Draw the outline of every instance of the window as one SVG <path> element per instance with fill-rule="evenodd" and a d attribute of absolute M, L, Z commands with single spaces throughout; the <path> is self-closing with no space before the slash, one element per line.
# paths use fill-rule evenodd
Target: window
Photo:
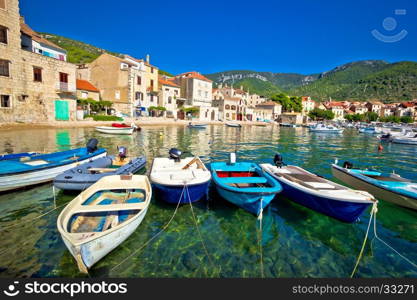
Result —
<path fill-rule="evenodd" d="M 168 98 L 168 104 L 171 104 L 172 102 L 172 98 L 170 95 Z"/>
<path fill-rule="evenodd" d="M 0 0 L 0 9 L 6 9 L 6 0 Z"/>
<path fill-rule="evenodd" d="M 1 60 L 0 58 L 0 76 L 4 76 L 8 77 L 10 76 L 9 67 L 9 61 L 5 60 Z"/>
<path fill-rule="evenodd" d="M 137 84 L 140 85 L 141 85 L 141 77 L 139 76 L 137 76 Z"/>
<path fill-rule="evenodd" d="M 120 91 L 115 91 L 115 98 L 118 100 L 120 100 Z"/>
<path fill-rule="evenodd" d="M 153 90 L 154 84 L 154 80 L 150 80 L 150 85 Z"/>
<path fill-rule="evenodd" d="M 225 109 L 230 109 L 230 106 L 229 105 L 225 105 Z"/>
<path fill-rule="evenodd" d="M 35 82 L 42 82 L 42 69 L 38 67 L 33 67 L 33 74 L 34 78 L 33 76 Z"/>
<path fill-rule="evenodd" d="M 175 95 L 178 95 L 178 90 L 174 90 Z"/>
<path fill-rule="evenodd" d="M 81 98 L 83 99 L 87 99 L 88 97 L 88 92 L 83 91 L 82 93 L 81 91 Z"/>
<path fill-rule="evenodd" d="M 152 95 L 150 95 L 150 102 L 151 102 L 155 101 L 153 100 L 154 96 Z"/>
<path fill-rule="evenodd" d="M 231 108 L 232 110 L 236 110 L 236 106 L 232 105 Z"/>
<path fill-rule="evenodd" d="M 61 73 L 60 71 L 59 76 L 60 82 L 64 83 L 68 83 L 68 74 L 64 73 Z"/>
<path fill-rule="evenodd" d="M 151 73 L 154 73 L 154 69 L 155 68 L 151 67 Z"/>
<path fill-rule="evenodd" d="M 8 44 L 6 43 L 8 43 L 7 34 L 8 31 L 6 27 L 0 25 L 0 43 Z"/>
<path fill-rule="evenodd" d="M 0 108 L 10 108 L 11 106 L 10 96 L 8 95 L 1 95 L 0 102 Z"/>
<path fill-rule="evenodd" d="M 208 98 L 208 92 L 206 90 L 205 94 L 205 98 Z"/>

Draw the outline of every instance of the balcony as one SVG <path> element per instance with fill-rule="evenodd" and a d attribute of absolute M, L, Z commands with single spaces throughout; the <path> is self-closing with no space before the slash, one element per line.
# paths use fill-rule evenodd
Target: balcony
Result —
<path fill-rule="evenodd" d="M 66 82 L 57 82 L 56 87 L 56 91 L 59 93 L 75 93 L 76 91 L 74 87 L 70 85 Z"/>

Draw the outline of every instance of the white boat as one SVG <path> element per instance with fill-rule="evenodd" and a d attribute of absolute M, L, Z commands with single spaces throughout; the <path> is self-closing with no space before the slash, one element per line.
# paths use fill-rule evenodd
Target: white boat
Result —
<path fill-rule="evenodd" d="M 321 132 L 338 133 L 342 133 L 344 129 L 343 128 L 339 128 L 335 126 L 331 125 L 328 125 L 320 123 L 309 128 L 310 131 L 313 132 Z"/>
<path fill-rule="evenodd" d="M 57 220 L 57 228 L 66 246 L 75 259 L 81 272 L 86 273 L 97 262 L 118 246 L 132 234 L 140 224 L 145 216 L 150 203 L 152 192 L 150 183 L 147 177 L 142 175 L 116 175 L 104 177 L 84 191 L 67 205 L 60 214 Z"/>
<path fill-rule="evenodd" d="M 109 134 L 115 134 L 130 135 L 134 132 L 135 128 L 136 127 L 130 126 L 132 127 L 121 127 L 103 126 L 96 126 L 95 129 L 99 132 Z"/>
<path fill-rule="evenodd" d="M 393 137 L 392 139 L 392 143 L 403 144 L 413 145 L 417 145 L 417 134 L 414 136 L 405 136 Z"/>
<path fill-rule="evenodd" d="M 211 178 L 211 174 L 199 157 L 195 157 L 181 158 L 181 151 L 174 148 L 169 150 L 169 158 L 162 157 L 156 158 L 153 161 L 150 174 L 150 179 L 152 183 L 156 197 L 166 202 L 174 204 L 178 204 L 178 202 L 185 204 L 197 201 L 207 195 L 209 185 Z M 184 186 L 187 185 L 188 190 L 188 194 L 184 192 Z"/>
<path fill-rule="evenodd" d="M 241 124 L 229 122 L 226 122 L 225 125 L 229 127 L 234 127 L 238 128 L 242 127 Z"/>

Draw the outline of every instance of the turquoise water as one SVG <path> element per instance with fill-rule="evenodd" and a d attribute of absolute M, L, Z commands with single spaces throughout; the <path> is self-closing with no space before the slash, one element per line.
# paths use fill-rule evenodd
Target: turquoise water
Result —
<path fill-rule="evenodd" d="M 131 237 L 93 267 L 90 272 L 91 277 L 260 277 L 324 277 L 348 277 L 353 268 L 364 238 L 369 219 L 369 210 L 355 224 L 346 224 L 298 205 L 278 195 L 264 213 L 261 248 L 259 244 L 259 224 L 254 216 L 222 200 L 215 192 L 211 190 L 209 202 L 194 203 L 192 211 L 189 205 L 181 206 L 167 229 L 142 249 L 143 245 L 167 223 L 173 214 L 175 207 L 154 199 L 143 222 Z M 172 146 L 202 157 L 205 163 L 227 159 L 229 152 L 237 150 L 239 161 L 271 162 L 273 155 L 279 151 L 287 163 L 296 164 L 328 178 L 332 178 L 330 166 L 336 156 L 341 161 L 348 160 L 357 165 L 371 167 L 387 172 L 394 170 L 405 177 L 417 180 L 417 146 L 385 144 L 382 152 L 377 151 L 378 140 L 371 135 L 360 134 L 352 130 L 339 134 L 310 133 L 306 128 L 290 128 L 245 126 L 241 129 L 218 126 L 210 126 L 204 130 L 186 128 L 182 126 L 143 127 L 142 132 L 129 136 L 111 136 L 98 133 L 91 129 L 44 129 L 0 131 L 0 152 L 45 151 L 63 150 L 83 146 L 89 138 L 96 137 L 111 154 L 116 153 L 116 146 L 127 146 L 130 155 L 147 155 L 147 173 L 154 156 L 165 156 Z M 56 220 L 60 209 L 32 221 L 28 221 L 54 208 L 51 183 L 28 189 L 0 195 L 0 277 L 83 277 L 61 239 L 56 228 Z M 380 237 L 413 262 L 417 262 L 417 212 L 380 201 L 377 217 L 377 232 Z M 377 240 L 373 240 L 365 249 L 356 277 L 417 277 L 417 270 Z M 58 193 L 57 205 L 63 205 L 76 196 Z M 192 212 L 194 212 L 204 244 L 195 225 Z M 133 251 L 137 252 L 121 264 Z"/>

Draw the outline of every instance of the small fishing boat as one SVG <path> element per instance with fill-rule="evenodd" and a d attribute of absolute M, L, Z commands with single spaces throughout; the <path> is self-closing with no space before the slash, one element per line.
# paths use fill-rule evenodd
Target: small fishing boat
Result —
<path fill-rule="evenodd" d="M 276 154 L 274 158 L 275 165 L 269 164 L 260 164 L 262 169 L 279 181 L 283 188 L 283 195 L 295 202 L 311 209 L 342 221 L 351 223 L 357 220 L 369 206 L 376 201 L 372 195 L 364 191 L 353 190 L 338 184 L 305 170 L 300 167 L 291 165 L 285 165 L 280 154 Z"/>
<path fill-rule="evenodd" d="M 381 130 L 377 128 L 373 127 L 362 127 L 358 129 L 359 134 L 360 133 L 371 134 L 381 133 Z"/>
<path fill-rule="evenodd" d="M 312 132 L 316 132 L 335 133 L 342 133 L 344 129 L 343 128 L 339 128 L 335 126 L 331 125 L 327 125 L 320 123 L 317 124 L 312 126 L 308 129 Z"/>
<path fill-rule="evenodd" d="M 373 194 L 376 198 L 402 206 L 417 210 L 417 182 L 413 182 L 400 176 L 400 175 L 394 173 L 390 174 L 384 174 L 375 170 L 353 168 L 353 164 L 349 162 L 344 162 L 343 166 L 339 166 L 336 159 L 335 164 L 332 164 L 332 172 L 335 177 L 353 187 L 365 190 Z"/>
<path fill-rule="evenodd" d="M 191 122 L 186 126 L 189 128 L 199 129 L 203 129 L 207 128 L 207 124 L 192 124 Z"/>
<path fill-rule="evenodd" d="M 224 124 L 229 127 L 233 127 L 238 128 L 242 127 L 242 125 L 237 123 L 227 122 Z"/>
<path fill-rule="evenodd" d="M 213 162 L 210 166 L 214 183 L 217 191 L 224 199 L 258 216 L 263 210 L 282 189 L 281 185 L 270 175 L 265 173 L 257 164 L 250 162 L 236 162 L 235 155 L 232 152 L 229 163 L 223 162 Z"/>
<path fill-rule="evenodd" d="M 105 126 L 97 126 L 96 125 L 95 130 L 101 133 L 111 134 L 126 135 L 131 135 L 135 131 L 135 127 L 130 126 L 128 127 L 123 127 Z"/>
<path fill-rule="evenodd" d="M 118 147 L 119 152 L 118 156 L 106 156 L 73 168 L 55 177 L 53 184 L 57 188 L 64 190 L 80 191 L 84 190 L 102 178 L 107 176 L 118 175 L 123 175 L 134 174 L 146 165 L 146 159 L 144 156 L 136 157 L 131 159 L 127 158 L 127 149 L 124 147 Z"/>
<path fill-rule="evenodd" d="M 0 191 L 5 191 L 17 189 L 23 187 L 51 181 L 59 174 L 78 165 L 106 156 L 106 149 L 97 149 L 98 141 L 95 139 L 90 139 L 85 147 L 66 151 L 27 156 L 23 156 L 17 159 L 1 160 L 0 163 Z"/>
<path fill-rule="evenodd" d="M 147 177 L 139 175 L 106 176 L 95 183 L 70 202 L 61 212 L 57 220 L 57 228 L 66 246 L 76 261 L 79 269 L 83 273 L 88 273 L 88 269 L 127 239 L 138 227 L 146 215 L 152 194 L 151 186 Z"/>
<path fill-rule="evenodd" d="M 392 143 L 400 144 L 417 145 L 417 134 L 414 135 L 400 136 L 393 137 L 392 139 Z"/>
<path fill-rule="evenodd" d="M 178 204 L 179 201 L 181 204 L 198 201 L 207 195 L 209 185 L 211 178 L 211 174 L 199 157 L 195 157 L 181 158 L 182 153 L 179 149 L 172 148 L 169 152 L 169 158 L 160 157 L 153 160 L 150 175 L 150 179 L 156 195 L 156 197 L 169 203 Z M 188 193 L 184 190 L 186 184 Z"/>

